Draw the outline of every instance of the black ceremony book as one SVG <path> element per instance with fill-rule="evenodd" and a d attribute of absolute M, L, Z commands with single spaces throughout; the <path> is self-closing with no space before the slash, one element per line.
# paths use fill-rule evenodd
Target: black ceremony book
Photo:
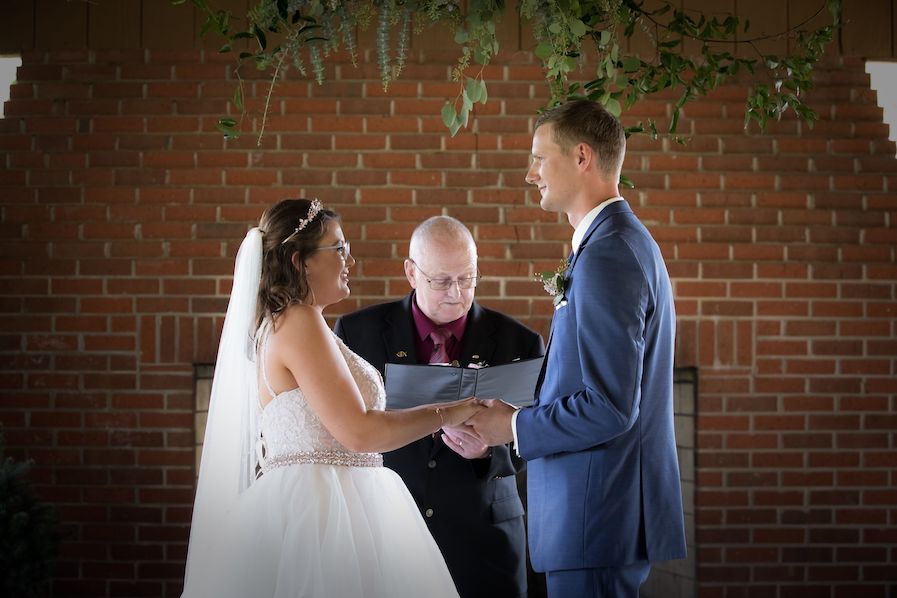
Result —
<path fill-rule="evenodd" d="M 483 399 L 499 399 L 518 407 L 525 407 L 532 404 L 536 385 L 542 364 L 543 357 L 514 361 L 507 364 L 477 368 L 440 365 L 422 365 L 386 364 L 386 385 L 387 409 L 407 408 L 429 403 L 449 402 L 473 396 Z"/>

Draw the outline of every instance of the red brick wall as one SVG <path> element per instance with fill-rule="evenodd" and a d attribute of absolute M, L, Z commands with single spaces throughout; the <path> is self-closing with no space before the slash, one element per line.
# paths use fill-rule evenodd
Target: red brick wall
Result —
<path fill-rule="evenodd" d="M 372 67 L 338 66 L 323 87 L 301 81 L 281 84 L 261 150 L 250 135 L 227 145 L 213 129 L 233 92 L 227 59 L 197 51 L 86 51 L 28 52 L 0 127 L 0 323 L 0 421 L 12 453 L 37 459 L 32 479 L 41 495 L 58 507 L 68 535 L 54 587 L 54 596 L 179 595 L 193 492 L 193 364 L 213 362 L 237 244 L 264 207 L 285 196 L 316 196 L 341 211 L 358 260 L 352 294 L 333 314 L 404 293 L 400 262 L 411 229 L 424 217 L 445 212 L 468 222 L 478 239 L 484 280 L 477 297 L 545 332 L 553 310 L 531 275 L 556 265 L 569 242 L 569 226 L 538 208 L 537 197 L 524 182 L 533 113 L 545 97 L 540 71 L 526 54 L 489 68 L 490 102 L 473 120 L 473 129 L 450 139 L 440 122 L 439 106 L 457 90 L 447 82 L 449 60 L 411 66 L 386 96 Z M 728 87 L 687 108 L 681 128 L 694 136 L 687 145 L 632 139 L 625 169 L 639 187 L 624 193 L 661 244 L 675 285 L 679 318 L 678 365 L 699 367 L 697 519 L 698 579 L 701 596 L 887 596 L 897 589 L 897 305 L 895 241 L 897 162 L 861 62 L 847 59 L 821 69 L 811 99 L 822 118 L 812 130 L 789 119 L 762 135 L 742 132 L 743 87 Z M 664 99 L 634 109 L 626 122 L 670 113 Z"/>

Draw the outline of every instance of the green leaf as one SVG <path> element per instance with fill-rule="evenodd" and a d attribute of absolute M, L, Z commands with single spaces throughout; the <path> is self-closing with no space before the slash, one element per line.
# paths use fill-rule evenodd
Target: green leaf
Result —
<path fill-rule="evenodd" d="M 235 91 L 234 95 L 233 100 L 235 106 L 238 110 L 242 110 L 244 106 L 243 99 L 243 94 L 242 89 L 239 85 Z"/>
<path fill-rule="evenodd" d="M 582 21 L 578 19 L 572 19 L 570 22 L 570 28 L 573 35 L 577 37 L 581 38 L 586 35 L 587 29 L 586 25 Z"/>
<path fill-rule="evenodd" d="M 624 72 L 629 73 L 637 71 L 640 67 L 641 63 L 640 59 L 634 56 L 625 56 L 622 61 L 623 67 Z"/>
<path fill-rule="evenodd" d="M 456 114 L 454 106 L 451 102 L 446 102 L 441 111 L 442 120 L 446 127 L 451 128 L 452 124 L 457 120 Z"/>
<path fill-rule="evenodd" d="M 641 133 L 645 131 L 643 124 L 640 121 L 636 126 L 627 127 L 624 131 L 627 138 L 634 134 Z"/>
<path fill-rule="evenodd" d="M 619 180 L 620 186 L 625 187 L 631 189 L 635 188 L 634 182 L 629 178 L 621 173 Z"/>
<path fill-rule="evenodd" d="M 487 102 L 488 96 L 487 86 L 485 80 L 480 80 L 480 101 L 484 106 Z"/>
<path fill-rule="evenodd" d="M 614 98 L 610 98 L 605 105 L 606 109 L 615 117 L 619 117 L 621 113 L 621 106 L 618 100 Z"/>
<path fill-rule="evenodd" d="M 842 4 L 841 0 L 826 0 L 825 4 L 827 9 L 832 14 L 835 26 L 840 25 L 841 14 L 842 8 Z"/>
<path fill-rule="evenodd" d="M 468 77 L 465 79 L 465 83 L 464 92 L 469 98 L 471 102 L 478 102 L 480 99 L 481 88 L 477 79 Z"/>
<path fill-rule="evenodd" d="M 607 79 L 612 80 L 616 77 L 616 69 L 612 60 L 606 60 L 605 63 L 606 73 Z"/>
<path fill-rule="evenodd" d="M 265 50 L 267 45 L 266 37 L 263 31 L 259 27 L 254 27 L 253 32 L 258 42 L 260 49 Z"/>
<path fill-rule="evenodd" d="M 456 44 L 461 45 L 467 43 L 468 39 L 469 39 L 467 30 L 463 27 L 459 27 L 455 33 L 454 40 Z"/>
<path fill-rule="evenodd" d="M 536 47 L 535 52 L 536 56 L 541 59 L 544 60 L 553 54 L 553 49 L 549 43 L 542 42 Z"/>
<path fill-rule="evenodd" d="M 466 90 L 462 90 L 462 107 L 461 109 L 462 119 L 465 119 L 465 127 L 466 125 L 466 113 L 473 108 L 473 102 Z"/>
<path fill-rule="evenodd" d="M 234 139 L 239 137 L 239 131 L 235 130 L 236 123 L 233 119 L 223 118 L 216 123 L 216 128 L 223 134 L 226 139 Z"/>

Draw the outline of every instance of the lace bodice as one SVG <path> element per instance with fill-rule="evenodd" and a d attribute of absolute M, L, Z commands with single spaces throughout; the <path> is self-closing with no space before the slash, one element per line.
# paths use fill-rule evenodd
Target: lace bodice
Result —
<path fill-rule="evenodd" d="M 265 334 L 262 340 L 262 370 L 263 380 L 274 397 L 262 411 L 259 423 L 265 446 L 265 462 L 271 462 L 290 455 L 325 452 L 332 453 L 348 453 L 349 451 L 332 436 L 306 401 L 300 387 L 277 393 L 270 388 L 264 366 L 267 347 L 270 336 Z M 340 338 L 334 335 L 336 341 L 368 409 L 385 409 L 385 390 L 379 371 L 348 348 Z"/>

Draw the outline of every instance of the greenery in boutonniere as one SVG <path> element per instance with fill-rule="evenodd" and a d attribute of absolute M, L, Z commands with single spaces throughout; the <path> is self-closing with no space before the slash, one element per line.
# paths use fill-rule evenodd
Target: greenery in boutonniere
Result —
<path fill-rule="evenodd" d="M 546 292 L 554 298 L 553 301 L 556 309 L 564 300 L 566 291 L 569 284 L 569 280 L 565 274 L 570 264 L 565 258 L 555 271 L 542 272 L 535 278 L 542 283 Z"/>

